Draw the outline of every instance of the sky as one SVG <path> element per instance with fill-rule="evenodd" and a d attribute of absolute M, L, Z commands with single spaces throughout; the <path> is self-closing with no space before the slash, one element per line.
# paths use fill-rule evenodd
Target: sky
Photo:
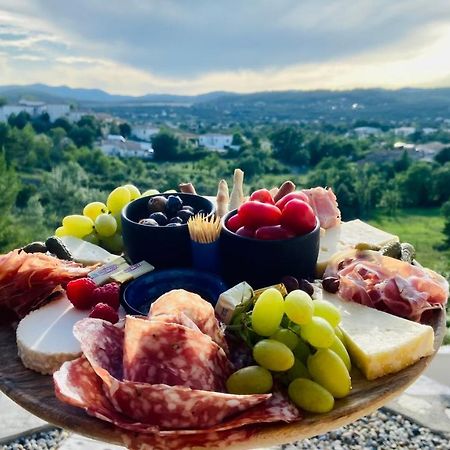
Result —
<path fill-rule="evenodd" d="M 134 95 L 153 93 L 193 94 L 221 90 L 240 92 L 271 91 L 275 90 L 348 89 L 364 87 L 437 87 L 450 86 L 450 0 L 160 0 L 0 0 L 0 85 L 40 83 L 102 89 L 112 93 Z"/>

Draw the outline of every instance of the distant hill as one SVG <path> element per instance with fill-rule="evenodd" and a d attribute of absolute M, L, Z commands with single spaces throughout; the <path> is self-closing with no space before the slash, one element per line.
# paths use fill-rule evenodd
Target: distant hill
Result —
<path fill-rule="evenodd" d="M 390 120 L 430 119 L 438 117 L 450 118 L 450 88 L 421 89 L 407 88 L 397 90 L 375 89 L 359 89 L 344 91 L 319 90 L 315 91 L 289 91 L 261 92 L 249 94 L 240 94 L 222 91 L 206 93 L 198 95 L 149 94 L 141 96 L 113 95 L 99 89 L 72 88 L 65 86 L 50 86 L 42 84 L 0 86 L 0 97 L 5 97 L 10 104 L 22 98 L 52 102 L 69 102 L 113 112 L 137 109 L 142 112 L 144 108 L 162 108 L 167 106 L 173 110 L 182 106 L 184 111 L 179 111 L 180 117 L 188 115 L 205 120 L 247 120 L 251 121 L 280 120 L 354 120 L 359 119 Z"/>

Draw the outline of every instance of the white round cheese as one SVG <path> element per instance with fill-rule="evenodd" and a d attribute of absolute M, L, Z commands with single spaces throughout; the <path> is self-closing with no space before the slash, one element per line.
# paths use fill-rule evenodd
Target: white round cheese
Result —
<path fill-rule="evenodd" d="M 44 374 L 51 374 L 55 371 L 66 361 L 74 359 L 81 354 L 80 344 L 73 335 L 73 327 L 75 323 L 89 315 L 89 310 L 76 310 L 63 292 L 60 297 L 52 301 L 41 308 L 30 313 L 20 321 L 16 333 L 18 353 L 25 367 Z"/>

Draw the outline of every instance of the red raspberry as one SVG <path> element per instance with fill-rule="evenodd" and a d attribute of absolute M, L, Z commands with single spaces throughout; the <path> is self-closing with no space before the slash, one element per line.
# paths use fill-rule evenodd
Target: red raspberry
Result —
<path fill-rule="evenodd" d="M 83 310 L 90 309 L 93 305 L 93 293 L 96 287 L 95 282 L 91 279 L 87 277 L 70 281 L 67 285 L 66 290 L 66 294 L 68 298 L 71 302 L 75 308 Z"/>
<path fill-rule="evenodd" d="M 93 303 L 94 305 L 98 303 L 104 303 L 110 306 L 115 310 L 118 310 L 120 303 L 120 284 L 112 282 L 96 288 L 95 288 L 92 295 L 93 299 Z"/>
<path fill-rule="evenodd" d="M 117 323 L 119 319 L 118 313 L 110 306 L 104 303 L 97 303 L 94 307 L 89 316 L 89 317 L 102 319 L 110 322 L 113 324 Z"/>

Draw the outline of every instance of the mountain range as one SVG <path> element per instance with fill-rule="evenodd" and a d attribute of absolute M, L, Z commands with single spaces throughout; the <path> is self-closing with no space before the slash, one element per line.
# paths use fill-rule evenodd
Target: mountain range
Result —
<path fill-rule="evenodd" d="M 137 96 L 111 94 L 100 89 L 71 88 L 66 86 L 50 86 L 43 84 L 0 86 L 0 97 L 4 97 L 8 103 L 14 103 L 23 98 L 51 103 L 74 103 L 80 106 L 113 112 L 128 110 L 161 109 L 177 110 L 181 118 L 190 115 L 205 120 L 246 120 L 265 121 L 274 119 L 279 120 L 341 120 L 372 119 L 385 121 L 390 120 L 432 120 L 437 117 L 450 118 L 450 88 L 406 88 L 395 90 L 379 89 L 358 89 L 343 91 L 320 90 L 312 91 L 279 91 L 242 94 L 223 91 L 211 92 L 199 95 L 150 94 Z"/>

